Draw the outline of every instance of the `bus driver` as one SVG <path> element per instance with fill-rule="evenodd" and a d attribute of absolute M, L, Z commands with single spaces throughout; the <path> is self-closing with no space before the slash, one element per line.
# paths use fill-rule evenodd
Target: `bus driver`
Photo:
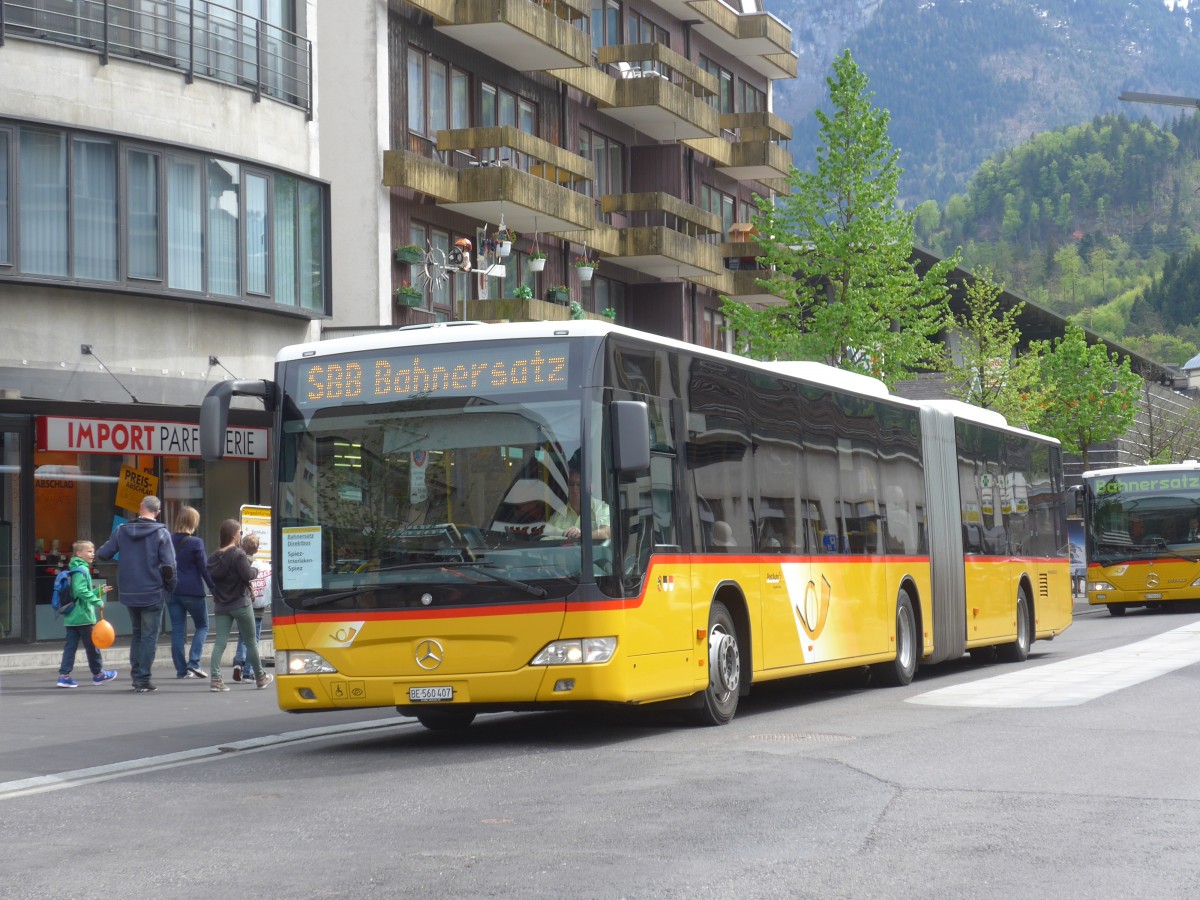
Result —
<path fill-rule="evenodd" d="M 580 538 L 581 499 L 580 472 L 578 468 L 572 467 L 568 474 L 568 503 L 551 516 L 547 525 L 545 536 L 561 536 L 568 541 L 574 541 Z M 610 512 L 607 504 L 593 498 L 590 502 L 592 533 L 593 540 L 599 541 L 608 540 L 610 536 Z"/>

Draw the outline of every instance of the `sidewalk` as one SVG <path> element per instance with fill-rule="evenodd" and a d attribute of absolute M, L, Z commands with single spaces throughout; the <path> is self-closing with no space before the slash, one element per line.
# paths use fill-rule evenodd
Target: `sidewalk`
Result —
<path fill-rule="evenodd" d="M 57 670 L 61 662 L 63 650 L 63 641 L 59 640 L 6 647 L 0 647 L 0 672 L 52 669 Z M 128 637 L 118 639 L 114 647 L 103 652 L 106 662 L 115 661 L 118 669 L 128 669 Z M 155 664 L 156 668 L 166 663 L 167 669 L 173 671 L 170 655 L 169 637 L 159 641 Z M 265 666 L 273 664 L 274 651 L 272 638 L 265 636 L 259 644 Z M 231 665 L 237 641 L 235 636 L 229 642 L 222 665 Z M 207 666 L 212 647 L 211 641 L 206 644 L 201 663 Z M 81 647 L 77 653 L 77 666 L 87 667 L 84 651 Z"/>

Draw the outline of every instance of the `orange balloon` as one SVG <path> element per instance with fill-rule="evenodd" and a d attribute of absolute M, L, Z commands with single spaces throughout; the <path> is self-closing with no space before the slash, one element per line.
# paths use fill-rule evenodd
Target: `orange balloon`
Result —
<path fill-rule="evenodd" d="M 107 649 L 111 647 L 115 641 L 115 630 L 109 621 L 102 619 L 93 626 L 92 639 L 94 646 L 100 649 Z"/>

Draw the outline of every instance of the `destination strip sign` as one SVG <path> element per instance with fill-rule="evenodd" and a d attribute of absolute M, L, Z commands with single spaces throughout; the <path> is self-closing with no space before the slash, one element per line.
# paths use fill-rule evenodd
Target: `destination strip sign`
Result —
<path fill-rule="evenodd" d="M 88 454 L 144 454 L 175 457 L 200 457 L 199 425 L 191 423 L 114 419 L 37 416 L 37 448 L 46 451 L 63 451 Z M 268 458 L 268 429 L 229 426 L 226 430 L 226 458 L 264 460 Z"/>

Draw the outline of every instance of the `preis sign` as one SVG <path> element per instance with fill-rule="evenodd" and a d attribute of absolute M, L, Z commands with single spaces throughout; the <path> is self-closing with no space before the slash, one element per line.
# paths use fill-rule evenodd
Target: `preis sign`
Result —
<path fill-rule="evenodd" d="M 122 420 L 47 416 L 37 418 L 37 445 L 40 450 L 104 454 L 144 454 L 180 457 L 200 457 L 199 427 L 195 424 L 141 420 Z M 266 459 L 268 455 L 268 429 L 228 427 L 226 431 L 226 458 Z"/>

